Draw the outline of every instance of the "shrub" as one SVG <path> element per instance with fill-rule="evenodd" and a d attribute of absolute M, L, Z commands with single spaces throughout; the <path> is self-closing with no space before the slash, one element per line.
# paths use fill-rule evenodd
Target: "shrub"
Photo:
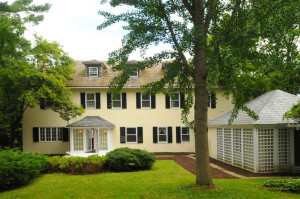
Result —
<path fill-rule="evenodd" d="M 102 171 L 103 171 L 103 167 L 105 162 L 106 162 L 106 157 L 104 156 L 93 155 L 86 157 L 73 157 L 57 156 L 53 156 L 48 158 L 49 168 L 48 172 L 62 173 L 81 174 L 85 174 L 90 173 L 88 174 L 94 173 L 98 173 Z"/>
<path fill-rule="evenodd" d="M 23 185 L 29 182 L 31 179 L 47 169 L 47 159 L 46 155 L 34 153 L 24 152 L 13 150 L 4 150 L 0 152 L 0 189 L 7 189 Z"/>
<path fill-rule="evenodd" d="M 264 185 L 265 186 L 274 190 L 279 191 L 285 192 L 300 193 L 300 179 L 287 179 L 281 178 L 283 179 L 272 179 L 265 182 Z"/>
<path fill-rule="evenodd" d="M 119 148 L 112 151 L 107 154 L 106 168 L 111 171 L 118 171 L 116 172 L 125 171 L 129 171 L 146 170 L 151 169 L 151 168 L 154 163 L 156 158 L 155 155 L 144 150 L 137 149 L 123 148 Z"/>

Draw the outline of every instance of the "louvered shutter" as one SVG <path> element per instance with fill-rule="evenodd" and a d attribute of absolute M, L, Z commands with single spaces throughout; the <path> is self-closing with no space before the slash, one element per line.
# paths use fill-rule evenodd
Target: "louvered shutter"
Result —
<path fill-rule="evenodd" d="M 101 107 L 101 97 L 100 93 L 96 93 L 96 109 L 100 109 Z"/>
<path fill-rule="evenodd" d="M 153 127 L 153 143 L 157 143 L 158 142 L 157 137 L 157 127 Z"/>
<path fill-rule="evenodd" d="M 166 108 L 169 109 L 170 107 L 170 96 L 166 95 L 165 96 L 165 100 Z"/>
<path fill-rule="evenodd" d="M 110 109 L 112 108 L 112 104 L 110 103 L 112 103 L 111 94 L 109 93 L 107 93 L 107 108 Z"/>
<path fill-rule="evenodd" d="M 151 109 L 155 109 L 156 107 L 156 96 L 155 95 L 151 95 Z"/>
<path fill-rule="evenodd" d="M 126 143 L 125 129 L 125 127 L 120 127 L 120 143 Z"/>
<path fill-rule="evenodd" d="M 176 127 L 176 143 L 181 143 L 181 128 L 180 127 Z"/>
<path fill-rule="evenodd" d="M 127 104 L 126 93 L 122 93 L 122 109 L 126 109 L 127 108 Z"/>
<path fill-rule="evenodd" d="M 81 100 L 81 104 L 84 109 L 85 107 L 85 93 L 83 92 L 84 93 L 80 93 Z"/>
<path fill-rule="evenodd" d="M 63 128 L 63 142 L 68 142 L 69 141 L 69 137 L 68 128 Z"/>
<path fill-rule="evenodd" d="M 139 127 L 137 128 L 138 132 L 138 143 L 143 143 L 143 127 Z"/>
<path fill-rule="evenodd" d="M 172 127 L 168 127 L 168 143 L 172 143 Z"/>
<path fill-rule="evenodd" d="M 141 94 L 142 93 L 138 92 L 136 94 L 136 108 L 139 109 L 141 108 Z"/>
<path fill-rule="evenodd" d="M 33 142 L 39 142 L 39 128 L 37 127 L 33 127 Z"/>

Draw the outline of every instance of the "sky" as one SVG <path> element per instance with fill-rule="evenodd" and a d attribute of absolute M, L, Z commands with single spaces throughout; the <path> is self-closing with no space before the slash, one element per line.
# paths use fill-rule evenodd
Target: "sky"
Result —
<path fill-rule="evenodd" d="M 52 4 L 52 6 L 48 12 L 44 14 L 44 21 L 37 26 L 29 26 L 27 34 L 29 38 L 35 33 L 39 36 L 41 36 L 49 41 L 56 41 L 62 46 L 63 50 L 69 54 L 69 56 L 76 60 L 90 60 L 94 59 L 104 61 L 108 59 L 109 53 L 120 48 L 122 44 L 122 39 L 126 32 L 122 28 L 122 24 L 119 23 L 100 31 L 96 28 L 104 21 L 104 17 L 98 15 L 98 11 L 101 10 L 107 11 L 115 13 L 119 13 L 126 10 L 126 7 L 117 8 L 113 8 L 108 5 L 109 4 L 101 5 L 99 0 L 34 0 L 34 4 L 39 5 L 39 4 L 48 3 Z M 141 60 L 138 52 L 134 52 L 129 58 L 132 60 Z M 154 54 L 157 50 L 161 50 L 162 46 L 150 48 L 148 55 Z M 164 49 L 169 47 L 163 46 Z"/>

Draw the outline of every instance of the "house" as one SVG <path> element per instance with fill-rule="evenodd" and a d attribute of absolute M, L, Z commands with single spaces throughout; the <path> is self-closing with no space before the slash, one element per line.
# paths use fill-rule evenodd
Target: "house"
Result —
<path fill-rule="evenodd" d="M 96 154 L 103 155 L 116 148 L 125 147 L 144 149 L 153 152 L 194 152 L 194 136 L 193 131 L 185 126 L 181 121 L 181 105 L 185 97 L 183 93 L 175 93 L 173 97 L 158 94 L 149 96 L 144 95 L 140 86 L 147 83 L 160 80 L 163 76 L 165 68 L 162 62 L 150 68 L 132 73 L 130 78 L 118 96 L 111 96 L 108 92 L 108 88 L 109 82 L 119 73 L 111 71 L 111 67 L 104 62 L 92 60 L 90 61 L 77 61 L 73 80 L 65 83 L 73 93 L 72 99 L 75 104 L 82 105 L 85 109 L 85 113 L 81 116 L 74 118 L 69 121 L 62 120 L 59 115 L 47 107 L 47 100 L 38 107 L 26 110 L 24 114 L 23 125 L 23 150 L 48 154 L 68 154 L 76 156 L 86 156 L 92 154 Z M 215 94 L 210 94 L 210 100 L 208 102 L 208 119 L 213 119 L 231 110 L 233 107 L 230 100 L 227 100 L 222 96 L 223 92 L 217 88 Z M 192 109 L 188 119 L 193 120 L 194 111 Z"/>
<path fill-rule="evenodd" d="M 300 124 L 295 121 L 291 121 L 283 120 L 283 114 L 290 109 L 293 105 L 297 103 L 300 98 L 294 95 L 279 90 L 275 90 L 266 93 L 245 104 L 259 116 L 259 120 L 256 121 L 249 117 L 246 112 L 240 111 L 237 117 L 231 125 L 228 125 L 228 119 L 230 118 L 231 112 L 225 114 L 212 120 L 208 121 L 208 133 L 210 145 L 210 156 L 223 162 L 257 173 L 269 173 L 300 172 Z"/>

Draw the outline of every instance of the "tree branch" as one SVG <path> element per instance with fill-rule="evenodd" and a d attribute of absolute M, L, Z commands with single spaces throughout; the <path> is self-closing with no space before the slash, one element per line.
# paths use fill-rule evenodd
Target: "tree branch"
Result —
<path fill-rule="evenodd" d="M 211 21 L 214 8 L 217 2 L 216 0 L 212 0 L 212 3 L 211 0 L 208 0 L 206 4 L 206 7 L 210 9 L 209 10 L 205 18 L 205 21 L 204 34 L 207 35 L 209 27 Z"/>
<path fill-rule="evenodd" d="M 173 27 L 169 19 L 169 18 L 166 13 L 163 5 L 161 1 L 160 2 L 161 6 L 163 15 L 168 27 L 169 32 L 170 31 L 172 39 L 176 48 L 178 51 L 179 55 L 183 62 L 185 68 L 188 74 L 192 77 L 195 75 L 189 66 L 186 58 L 176 38 Z"/>
<path fill-rule="evenodd" d="M 192 17 L 194 16 L 194 13 L 192 5 L 187 1 L 189 0 L 182 0 L 182 2 L 189 12 Z"/>

